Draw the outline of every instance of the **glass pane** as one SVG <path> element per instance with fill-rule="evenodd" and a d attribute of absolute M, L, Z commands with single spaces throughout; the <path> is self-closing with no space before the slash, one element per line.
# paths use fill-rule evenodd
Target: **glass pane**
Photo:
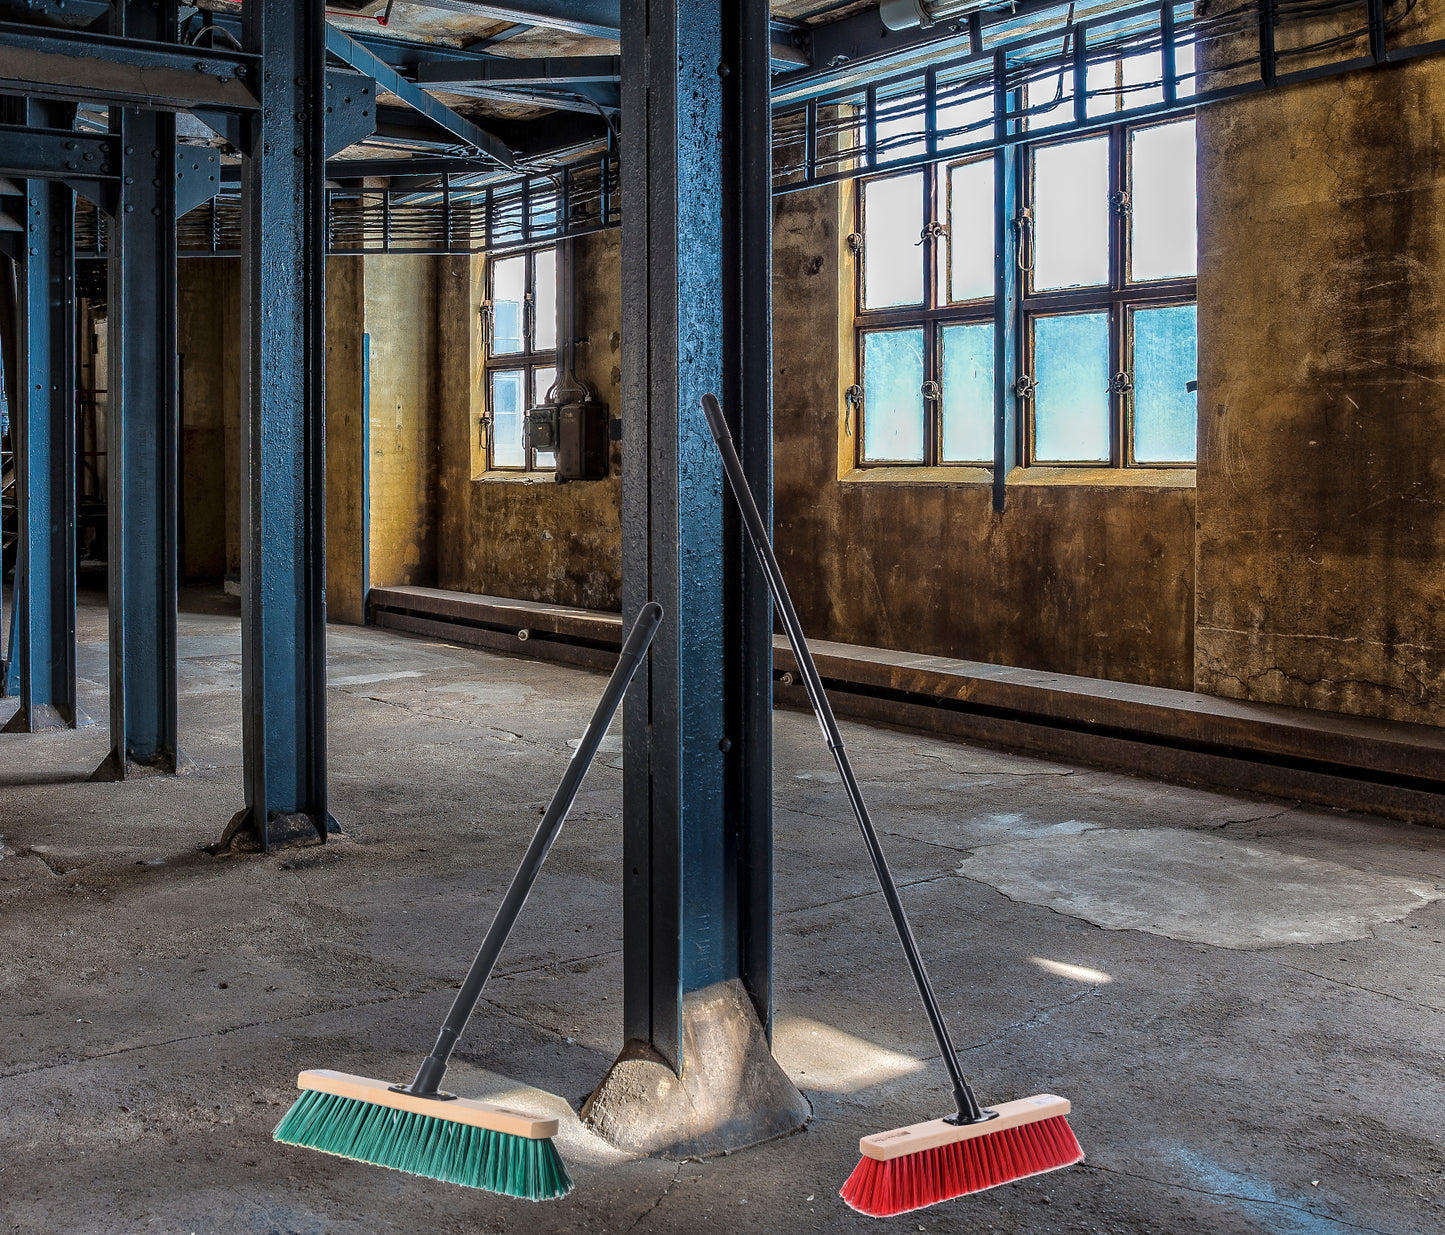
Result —
<path fill-rule="evenodd" d="M 1193 43 L 1176 44 L 1175 57 L 1176 94 L 1178 98 L 1188 97 L 1195 94 L 1197 86 L 1195 55 L 1195 48 Z"/>
<path fill-rule="evenodd" d="M 936 121 L 937 143 L 939 151 L 948 151 L 989 140 L 993 134 L 993 99 L 991 89 L 984 87 L 981 93 L 978 85 L 953 85 L 940 82 Z"/>
<path fill-rule="evenodd" d="M 1106 312 L 1035 318 L 1033 323 L 1035 396 L 1034 455 L 1037 462 L 1108 462 L 1110 458 L 1109 318 Z"/>
<path fill-rule="evenodd" d="M 524 398 L 525 370 L 493 371 L 491 378 L 492 446 L 492 466 L 500 468 L 522 468 L 525 463 L 523 444 Z"/>
<path fill-rule="evenodd" d="M 924 380 L 923 333 L 921 329 L 871 332 L 864 335 L 863 378 L 864 400 L 863 431 L 863 456 L 866 461 L 922 462 L 924 457 L 924 407 L 921 389 Z"/>
<path fill-rule="evenodd" d="M 1033 209 L 1035 221 L 1035 255 L 1032 285 L 1035 291 L 1102 284 L 1109 280 L 1109 138 L 1102 137 L 1040 148 L 1034 152 L 1033 185 Z"/>
<path fill-rule="evenodd" d="M 557 370 L 554 366 L 536 367 L 533 372 L 532 407 L 543 403 L 551 387 L 557 381 Z M 555 453 L 548 451 L 536 451 L 534 457 L 534 467 L 539 468 L 556 468 Z"/>
<path fill-rule="evenodd" d="M 924 133 L 924 102 L 922 94 L 915 90 L 892 97 L 879 97 L 876 118 L 876 166 L 897 160 L 922 157 L 927 149 Z"/>
<path fill-rule="evenodd" d="M 892 178 L 865 182 L 863 188 L 864 230 L 864 308 L 871 309 L 922 303 L 923 294 L 923 248 L 919 243 L 923 227 L 923 176 L 917 172 Z"/>
<path fill-rule="evenodd" d="M 995 278 L 995 177 L 993 159 L 950 167 L 948 183 L 948 247 L 950 262 L 948 294 L 951 302 L 993 298 Z"/>
<path fill-rule="evenodd" d="M 557 256 L 554 247 L 535 252 L 534 259 L 535 321 L 533 351 L 553 351 L 557 345 Z"/>
<path fill-rule="evenodd" d="M 1090 63 L 1087 70 L 1086 87 L 1088 92 L 1087 113 L 1091 117 L 1116 111 L 1157 105 L 1163 102 L 1162 79 L 1162 54 L 1157 50 Z"/>
<path fill-rule="evenodd" d="M 1197 273 L 1196 215 L 1197 211 L 1195 122 L 1191 120 L 1136 130 L 1131 135 L 1131 179 L 1130 278 L 1135 281 L 1191 276 Z"/>
<path fill-rule="evenodd" d="M 944 327 L 940 336 L 942 355 L 942 461 L 992 463 L 994 451 L 994 325 L 990 322 Z"/>
<path fill-rule="evenodd" d="M 525 293 L 525 255 L 499 259 L 493 264 L 492 279 L 492 353 L 496 355 L 514 354 L 522 352 L 525 346 L 523 334 L 523 309 Z"/>
<path fill-rule="evenodd" d="M 1197 395 L 1186 388 L 1197 376 L 1196 326 L 1197 308 L 1194 304 L 1156 309 L 1136 310 L 1133 314 L 1134 395 L 1134 460 L 1140 463 L 1193 462 L 1196 457 Z"/>

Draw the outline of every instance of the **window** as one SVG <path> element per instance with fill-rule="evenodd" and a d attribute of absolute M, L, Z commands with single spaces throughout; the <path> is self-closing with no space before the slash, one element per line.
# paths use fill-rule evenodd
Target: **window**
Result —
<path fill-rule="evenodd" d="M 1192 118 L 1138 126 L 1120 125 L 1099 135 L 1035 146 L 1024 155 L 1025 193 L 1031 236 L 1025 246 L 1022 299 L 1025 399 L 1022 409 L 1026 462 L 1053 465 L 1134 466 L 1190 466 L 1195 460 L 1196 350 L 1195 124 Z"/>
<path fill-rule="evenodd" d="M 1076 137 L 1039 137 L 1005 158 L 989 152 L 861 181 L 859 196 L 858 372 L 862 392 L 856 445 L 858 466 L 995 465 L 997 406 L 1009 408 L 1020 460 L 1027 465 L 1109 467 L 1194 466 L 1196 425 L 1196 208 L 1194 119 L 1190 117 L 1118 123 Z M 1089 66 L 1088 117 L 1101 119 L 1152 100 L 1150 73 L 1127 58 Z M 1002 315 L 994 298 L 1001 271 L 1018 270 L 1018 297 Z M 1013 218 L 997 219 L 1001 197 L 1014 201 Z M 1007 195 L 998 193 L 1000 168 L 1011 168 Z M 1032 132 L 1052 114 L 1045 105 L 1030 121 Z M 1009 249 L 998 262 L 1000 237 Z"/>
<path fill-rule="evenodd" d="M 863 242 L 859 315 L 859 362 L 863 400 L 859 464 L 991 464 L 994 439 L 994 160 L 989 156 L 863 182 L 860 197 Z"/>
<path fill-rule="evenodd" d="M 482 423 L 487 468 L 493 470 L 535 471 L 555 468 L 553 454 L 529 449 L 526 443 L 526 410 L 542 402 L 556 379 L 557 313 L 557 260 L 555 246 L 493 258 L 488 261 L 488 297 L 485 305 L 487 370 L 486 409 Z"/>

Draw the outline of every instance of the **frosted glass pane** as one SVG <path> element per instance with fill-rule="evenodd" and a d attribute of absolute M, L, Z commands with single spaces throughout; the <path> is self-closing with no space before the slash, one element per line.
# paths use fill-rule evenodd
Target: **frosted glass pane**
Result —
<path fill-rule="evenodd" d="M 1087 101 L 1087 114 L 1092 117 L 1117 111 L 1157 105 L 1163 102 L 1162 79 L 1162 54 L 1158 50 L 1089 64 L 1086 77 Z"/>
<path fill-rule="evenodd" d="M 948 189 L 949 229 L 948 247 L 950 264 L 948 294 L 952 302 L 992 298 L 995 290 L 995 167 L 991 158 L 950 168 Z"/>
<path fill-rule="evenodd" d="M 1177 83 L 1177 97 L 1182 98 L 1194 95 L 1197 88 L 1195 48 L 1192 43 L 1175 45 L 1175 72 Z"/>
<path fill-rule="evenodd" d="M 1141 463 L 1194 462 L 1196 454 L 1197 395 L 1187 389 L 1187 383 L 1196 380 L 1197 364 L 1196 329 L 1197 308 L 1193 304 L 1133 312 L 1134 384 L 1134 459 Z"/>
<path fill-rule="evenodd" d="M 1035 460 L 1041 462 L 1106 462 L 1110 460 L 1109 321 L 1107 312 L 1036 318 L 1033 323 L 1035 379 Z"/>
<path fill-rule="evenodd" d="M 533 389 L 531 406 L 542 405 L 550 389 L 557 379 L 557 369 L 553 366 L 543 366 L 533 369 Z M 539 468 L 555 468 L 555 456 L 553 452 L 545 451 L 536 451 L 534 457 L 534 467 Z"/>
<path fill-rule="evenodd" d="M 942 462 L 991 462 L 994 454 L 994 330 L 992 322 L 945 327 L 941 332 L 942 364 Z"/>
<path fill-rule="evenodd" d="M 493 265 L 492 280 L 492 353 L 498 355 L 522 353 L 525 346 L 523 334 L 523 308 L 526 289 L 525 280 L 525 256 L 518 256 L 497 260 Z"/>
<path fill-rule="evenodd" d="M 981 96 L 950 101 L 949 89 L 940 83 L 937 116 L 938 150 L 947 151 L 989 140 L 993 134 L 993 99 L 991 93 L 985 93 Z"/>
<path fill-rule="evenodd" d="M 1191 276 L 1197 272 L 1197 218 L 1195 122 L 1191 120 L 1136 130 L 1131 135 L 1131 217 L 1130 278 L 1135 281 Z"/>
<path fill-rule="evenodd" d="M 1035 291 L 1104 284 L 1109 278 L 1109 188 L 1108 137 L 1042 147 L 1034 153 L 1035 260 L 1032 285 Z"/>
<path fill-rule="evenodd" d="M 534 256 L 534 277 L 535 319 L 533 351 L 553 351 L 557 345 L 557 282 L 556 249 L 538 250 Z"/>
<path fill-rule="evenodd" d="M 924 408 L 921 387 L 924 380 L 923 329 L 896 331 L 877 331 L 864 334 L 863 383 L 864 394 L 863 435 L 863 456 L 866 461 L 922 462 L 924 457 Z"/>
<path fill-rule="evenodd" d="M 523 442 L 524 400 L 525 371 L 521 370 L 494 371 L 491 380 L 492 441 L 492 466 L 502 468 L 522 468 L 525 462 Z"/>
<path fill-rule="evenodd" d="M 921 304 L 923 296 L 923 248 L 919 243 L 923 227 L 923 180 L 921 172 L 865 182 L 863 188 L 864 226 L 864 307 L 869 309 Z"/>
<path fill-rule="evenodd" d="M 926 154 L 927 146 L 923 135 L 924 123 L 922 95 L 911 94 L 893 98 L 879 98 L 876 122 L 876 164 L 908 158 L 920 158 Z"/>

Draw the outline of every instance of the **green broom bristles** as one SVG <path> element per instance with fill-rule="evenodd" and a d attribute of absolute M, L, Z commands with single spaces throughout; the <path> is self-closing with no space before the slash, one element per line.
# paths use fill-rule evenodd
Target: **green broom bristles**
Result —
<path fill-rule="evenodd" d="M 563 1197 L 571 1191 L 574 1184 L 551 1140 L 522 1137 L 318 1091 L 305 1089 L 272 1133 L 276 1141 L 447 1182 L 536 1201 Z"/>

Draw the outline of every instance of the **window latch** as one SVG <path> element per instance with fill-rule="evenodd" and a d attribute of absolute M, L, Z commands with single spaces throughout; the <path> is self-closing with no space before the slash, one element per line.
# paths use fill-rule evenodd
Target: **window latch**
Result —
<path fill-rule="evenodd" d="M 946 238 L 949 234 L 948 225 L 936 220 L 925 225 L 920 234 L 920 239 L 914 247 L 922 246 L 928 239 Z"/>
<path fill-rule="evenodd" d="M 494 315 L 494 303 L 489 299 L 483 302 L 480 309 L 482 324 L 483 346 L 489 347 L 493 337 Z"/>
<path fill-rule="evenodd" d="M 941 386 L 937 381 L 929 380 L 923 383 L 920 389 L 923 397 L 926 401 L 933 402 L 938 402 L 941 398 Z"/>
<path fill-rule="evenodd" d="M 1131 212 L 1130 194 L 1126 191 L 1120 190 L 1110 194 L 1110 205 L 1115 215 L 1126 218 Z"/>
<path fill-rule="evenodd" d="M 860 385 L 854 384 L 849 386 L 845 392 L 846 411 L 845 420 L 845 436 L 853 437 L 855 416 L 861 406 L 863 398 L 863 391 Z"/>
<path fill-rule="evenodd" d="M 862 233 L 856 231 L 849 234 L 846 239 L 847 245 L 851 253 L 855 256 L 860 256 L 864 248 L 864 238 Z"/>
<path fill-rule="evenodd" d="M 1132 392 L 1133 384 L 1131 375 L 1127 372 L 1119 372 L 1114 375 L 1109 386 L 1110 394 L 1126 396 Z"/>
<path fill-rule="evenodd" d="M 1034 269 L 1034 221 L 1030 208 L 1024 207 L 1012 221 L 1016 234 L 1017 264 L 1020 271 L 1027 273 Z"/>
<path fill-rule="evenodd" d="M 1020 375 L 1014 383 L 1014 393 L 1021 401 L 1033 398 L 1036 391 L 1037 385 L 1033 378 L 1027 375 Z"/>

